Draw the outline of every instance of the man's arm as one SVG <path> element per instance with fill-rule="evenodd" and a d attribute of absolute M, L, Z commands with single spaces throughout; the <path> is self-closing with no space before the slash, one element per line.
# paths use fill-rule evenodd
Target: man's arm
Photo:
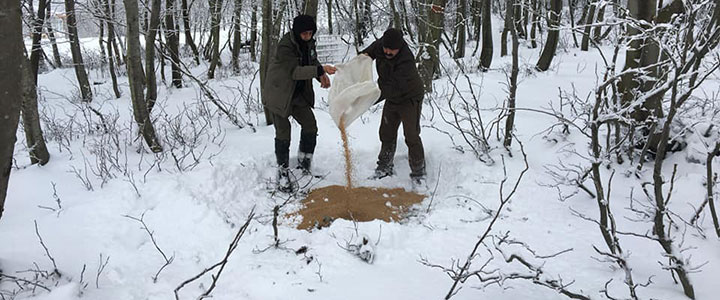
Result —
<path fill-rule="evenodd" d="M 377 40 L 374 42 L 366 48 L 360 51 L 358 54 L 365 54 L 372 58 L 372 59 L 376 59 L 376 54 L 377 52 L 381 46 L 380 40 Z"/>
<path fill-rule="evenodd" d="M 291 76 L 292 80 L 309 80 L 321 76 L 322 74 L 318 74 L 319 70 L 316 65 L 303 66 L 299 66 L 298 62 L 298 58 L 290 45 L 280 45 L 277 50 L 276 57 L 276 62 L 284 66 L 295 66 L 291 71 Z"/>

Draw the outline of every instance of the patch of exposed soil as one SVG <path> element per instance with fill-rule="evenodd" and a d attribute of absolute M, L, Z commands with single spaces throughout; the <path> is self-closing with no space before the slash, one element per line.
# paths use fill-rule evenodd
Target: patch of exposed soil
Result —
<path fill-rule="evenodd" d="M 345 186 L 333 185 L 314 190 L 301 202 L 305 205 L 297 214 L 302 215 L 303 221 L 298 225 L 298 229 L 309 229 L 329 226 L 332 221 L 339 218 L 349 220 L 355 220 L 360 222 L 376 220 L 383 220 L 388 222 L 401 220 L 410 206 L 421 202 L 426 196 L 406 191 L 401 188 L 388 189 L 384 188 L 357 187 L 349 189 Z"/>

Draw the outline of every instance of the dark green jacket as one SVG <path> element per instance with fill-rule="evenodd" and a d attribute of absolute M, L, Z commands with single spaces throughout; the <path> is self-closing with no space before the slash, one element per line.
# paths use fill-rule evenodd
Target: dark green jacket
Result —
<path fill-rule="evenodd" d="M 387 59 L 383 51 L 383 43 L 381 38 L 372 43 L 369 47 L 361 51 L 361 53 L 366 53 L 372 58 L 376 60 L 376 64 L 378 76 L 378 84 L 381 91 L 381 95 L 380 99 L 386 99 L 390 102 L 398 104 L 406 102 L 412 99 L 420 99 L 424 93 L 424 86 L 416 66 L 413 55 L 407 44 L 403 45 L 398 54 L 393 59 Z"/>
<path fill-rule="evenodd" d="M 281 38 L 278 44 L 276 53 L 267 69 L 263 85 L 262 102 L 265 107 L 273 113 L 285 117 L 290 116 L 293 95 L 296 88 L 296 81 L 304 81 L 305 87 L 300 95 L 311 107 L 314 107 L 314 92 L 311 80 L 318 77 L 320 63 L 317 59 L 315 44 L 315 39 L 308 41 L 310 65 L 305 66 L 301 66 L 301 54 L 299 46 L 294 37 L 291 30 Z"/>

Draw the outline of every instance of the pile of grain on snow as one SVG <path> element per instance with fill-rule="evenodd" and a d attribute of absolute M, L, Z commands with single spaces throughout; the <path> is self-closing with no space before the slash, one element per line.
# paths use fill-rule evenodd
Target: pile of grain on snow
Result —
<path fill-rule="evenodd" d="M 400 188 L 391 189 L 383 188 L 356 187 L 349 189 L 345 186 L 332 185 L 314 190 L 301 202 L 305 205 L 298 213 L 302 218 L 302 222 L 298 225 L 298 229 L 309 229 L 329 226 L 332 221 L 338 218 L 362 222 L 376 220 L 383 220 L 388 222 L 401 220 L 409 207 L 422 201 L 426 196 L 406 191 Z"/>

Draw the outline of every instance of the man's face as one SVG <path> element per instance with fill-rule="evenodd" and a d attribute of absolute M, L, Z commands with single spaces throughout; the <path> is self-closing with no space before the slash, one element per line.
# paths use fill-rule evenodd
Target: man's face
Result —
<path fill-rule="evenodd" d="M 383 51 L 387 59 L 391 59 L 393 58 L 399 53 L 400 49 L 391 49 L 383 47 Z"/>
<path fill-rule="evenodd" d="M 313 31 L 311 30 L 307 31 L 305 31 L 301 33 L 300 34 L 301 39 L 306 42 L 311 40 L 313 35 Z"/>

